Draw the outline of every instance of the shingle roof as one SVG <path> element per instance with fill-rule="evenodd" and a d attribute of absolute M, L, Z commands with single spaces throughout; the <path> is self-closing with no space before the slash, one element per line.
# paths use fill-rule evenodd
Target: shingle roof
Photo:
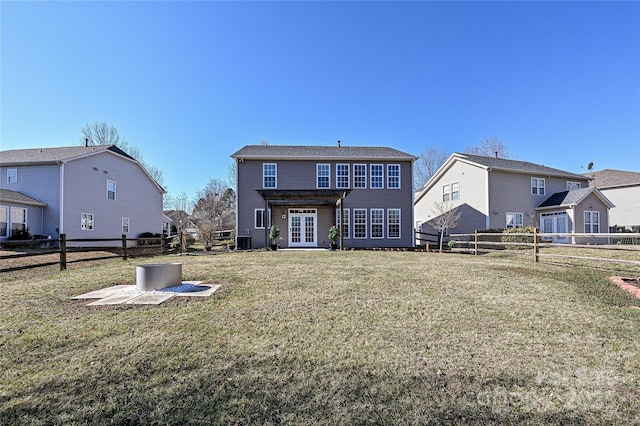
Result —
<path fill-rule="evenodd" d="M 640 185 L 640 172 L 633 172 L 609 169 L 606 169 L 601 171 L 584 174 L 595 179 L 591 182 L 591 186 L 595 186 L 602 189 L 602 188 L 623 186 Z"/>
<path fill-rule="evenodd" d="M 555 193 L 538 205 L 537 208 L 542 208 L 566 206 L 573 206 L 578 204 L 591 193 L 593 192 L 606 204 L 613 206 L 609 200 L 596 188 L 592 187 L 588 187 L 584 188 L 581 188 L 568 191 L 564 191 Z"/>
<path fill-rule="evenodd" d="M 22 204 L 38 206 L 45 207 L 47 204 L 36 199 L 19 192 L 5 189 L 0 189 L 0 201 L 6 202 L 10 202 L 18 204 Z"/>
<path fill-rule="evenodd" d="M 54 163 L 60 161 L 64 161 L 83 156 L 108 150 L 127 157 L 133 160 L 133 158 L 114 145 L 97 145 L 88 147 L 82 146 L 61 147 L 53 148 L 44 148 L 24 149 L 0 151 L 0 164 L 20 164 L 43 163 Z"/>
<path fill-rule="evenodd" d="M 461 159 L 465 159 L 474 163 L 493 169 L 505 170 L 517 172 L 532 173 L 543 175 L 556 176 L 582 180 L 589 179 L 589 177 L 549 167 L 542 165 L 529 162 L 510 159 L 497 158 L 488 156 L 480 156 L 476 155 L 455 153 L 454 155 Z"/>
<path fill-rule="evenodd" d="M 384 147 L 338 146 L 302 146 L 280 145 L 247 145 L 230 156 L 233 158 L 256 159 L 354 159 L 387 160 L 401 160 L 412 161 L 418 158 L 415 156 L 392 148 Z"/>

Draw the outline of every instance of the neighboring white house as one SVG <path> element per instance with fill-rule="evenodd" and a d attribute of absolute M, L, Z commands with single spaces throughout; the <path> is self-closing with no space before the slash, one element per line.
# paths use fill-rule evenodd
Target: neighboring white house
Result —
<path fill-rule="evenodd" d="M 0 241 L 9 238 L 14 232 L 28 228 L 31 235 L 44 235 L 56 239 L 63 233 L 70 239 L 118 238 L 123 234 L 135 239 L 143 232 L 161 233 L 166 219 L 163 214 L 163 190 L 147 172 L 140 163 L 114 145 L 105 146 L 80 146 L 0 151 Z"/>
<path fill-rule="evenodd" d="M 590 183 L 590 186 L 596 187 L 615 205 L 610 212 L 609 224 L 612 232 L 618 232 L 624 230 L 635 232 L 640 232 L 640 173 L 608 169 L 589 173 L 585 175 L 593 179 Z"/>
<path fill-rule="evenodd" d="M 417 194 L 414 201 L 416 228 L 424 232 L 436 233 L 435 220 L 441 212 L 456 208 L 462 215 L 457 226 L 447 231 L 451 233 L 471 233 L 476 230 L 501 229 L 522 226 L 536 226 L 546 233 L 608 233 L 608 213 L 613 204 L 596 188 L 588 188 L 589 177 L 541 165 L 523 161 L 465 154 L 453 153 Z M 553 242 L 570 242 L 567 236 L 557 236 Z M 571 242 L 580 242 L 574 237 Z"/>

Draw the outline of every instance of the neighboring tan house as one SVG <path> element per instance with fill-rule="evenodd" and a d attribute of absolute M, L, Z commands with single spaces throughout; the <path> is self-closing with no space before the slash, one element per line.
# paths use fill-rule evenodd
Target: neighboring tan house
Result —
<path fill-rule="evenodd" d="M 414 246 L 412 164 L 416 160 L 415 156 L 388 147 L 298 146 L 251 145 L 244 147 L 232 155 L 237 164 L 236 232 L 238 248 L 261 248 L 269 245 L 268 232 L 272 224 L 278 225 L 281 233 L 277 243 L 280 247 L 330 247 L 329 228 L 335 224 L 343 229 L 342 240 L 343 248 L 408 248 Z"/>
<path fill-rule="evenodd" d="M 99 146 L 80 146 L 0 151 L 0 241 L 9 238 L 15 230 L 28 229 L 32 235 L 49 236 L 56 240 L 62 232 L 69 239 L 119 238 L 124 234 L 134 239 L 144 232 L 161 233 L 165 219 L 162 208 L 164 191 L 137 161 L 115 146 Z M 100 245 L 122 244 L 105 242 Z"/>
<path fill-rule="evenodd" d="M 169 210 L 164 213 L 171 221 L 171 225 L 169 231 L 166 235 L 171 235 L 182 232 L 183 227 L 186 234 L 191 236 L 195 239 L 198 239 L 198 227 L 189 214 L 183 210 Z"/>
<path fill-rule="evenodd" d="M 451 233 L 472 233 L 476 230 L 501 229 L 523 226 L 534 226 L 546 233 L 599 233 L 608 232 L 608 209 L 614 206 L 598 189 L 588 187 L 588 177 L 529 162 L 491 157 L 454 153 L 447 160 L 436 172 L 415 197 L 414 205 L 417 228 L 424 232 L 437 233 L 434 220 L 441 212 L 455 208 L 462 213 L 458 225 L 446 232 Z M 569 238 L 565 236 L 554 237 L 553 242 L 569 242 Z M 572 237 L 571 242 L 583 242 Z"/>
<path fill-rule="evenodd" d="M 640 232 L 640 173 L 625 171 L 606 169 L 598 172 L 591 172 L 585 175 L 591 178 L 590 186 L 598 188 L 615 206 L 610 211 L 609 221 L 611 232 L 629 231 L 636 232 Z"/>

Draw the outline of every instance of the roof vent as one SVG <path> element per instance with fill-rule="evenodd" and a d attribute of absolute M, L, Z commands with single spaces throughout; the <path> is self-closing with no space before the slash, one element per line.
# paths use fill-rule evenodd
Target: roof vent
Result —
<path fill-rule="evenodd" d="M 337 142 L 338 147 L 341 147 L 341 142 L 339 139 Z"/>

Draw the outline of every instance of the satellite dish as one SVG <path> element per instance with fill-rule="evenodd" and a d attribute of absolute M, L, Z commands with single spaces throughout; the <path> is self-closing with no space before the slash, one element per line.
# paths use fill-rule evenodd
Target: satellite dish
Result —
<path fill-rule="evenodd" d="M 588 170 L 591 171 L 593 169 L 594 163 L 592 162 L 591 161 L 588 165 Z"/>

